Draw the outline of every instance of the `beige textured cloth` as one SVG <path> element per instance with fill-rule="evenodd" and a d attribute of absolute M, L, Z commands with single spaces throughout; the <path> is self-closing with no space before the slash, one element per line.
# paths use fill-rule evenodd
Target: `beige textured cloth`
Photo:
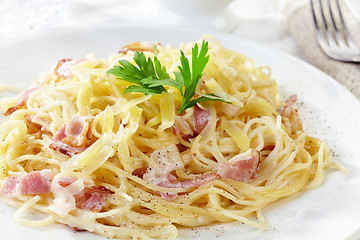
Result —
<path fill-rule="evenodd" d="M 302 51 L 309 62 L 332 77 L 351 91 L 356 97 L 360 99 L 360 63 L 346 63 L 333 60 L 327 57 L 318 44 L 315 37 L 315 29 L 312 16 L 310 4 L 307 4 L 300 7 L 289 16 L 288 23 L 288 29 L 295 41 Z M 341 4 L 345 21 L 351 35 L 358 46 L 360 45 L 360 23 L 351 13 L 345 4 Z"/>

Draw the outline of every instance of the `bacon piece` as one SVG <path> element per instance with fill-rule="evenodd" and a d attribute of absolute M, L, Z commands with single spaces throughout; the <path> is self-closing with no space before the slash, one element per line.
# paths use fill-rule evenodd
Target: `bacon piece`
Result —
<path fill-rule="evenodd" d="M 88 142 L 89 138 L 88 137 L 90 123 L 89 122 L 89 118 L 76 115 L 68 122 L 68 123 L 63 126 L 64 128 L 64 133 L 60 133 L 58 134 L 62 137 L 61 141 L 71 146 L 76 147 L 81 147 L 85 146 Z M 56 138 L 56 136 L 53 137 Z"/>
<path fill-rule="evenodd" d="M 75 177 L 70 176 L 68 177 L 60 177 L 56 179 L 56 183 L 63 188 L 66 188 L 67 187 L 76 181 L 78 179 Z"/>
<path fill-rule="evenodd" d="M 160 43 L 152 44 L 154 43 L 145 42 L 139 43 L 141 42 L 133 42 L 129 44 L 122 47 L 119 51 L 120 55 L 122 53 L 126 54 L 129 50 L 133 51 L 144 52 L 142 51 L 154 52 L 154 45 L 158 46 L 162 46 L 161 45 Z"/>
<path fill-rule="evenodd" d="M 31 195 L 44 194 L 53 192 L 55 197 L 53 205 L 49 209 L 59 214 L 66 213 L 76 208 L 76 207 L 92 211 L 100 211 L 107 205 L 106 198 L 107 197 L 115 193 L 103 186 L 95 185 L 91 180 L 81 179 L 82 183 L 75 186 L 73 184 L 79 179 L 75 177 L 59 177 L 54 179 L 52 171 L 48 169 L 45 169 L 41 171 L 36 171 L 24 174 L 15 175 L 11 175 L 4 179 L 0 192 L 0 196 L 9 197 L 14 197 L 22 195 Z"/>
<path fill-rule="evenodd" d="M 39 89 L 39 87 L 34 87 L 27 90 L 22 93 L 19 99 L 14 106 L 8 109 L 4 114 L 5 116 L 9 116 L 10 115 L 17 110 L 22 109 L 24 109 L 27 103 L 27 101 L 33 92 Z"/>
<path fill-rule="evenodd" d="M 211 118 L 211 114 L 210 110 L 206 109 L 202 109 L 196 105 L 195 104 L 194 109 L 193 125 L 195 132 L 197 132 L 199 134 L 201 133 L 208 123 L 209 119 Z"/>
<path fill-rule="evenodd" d="M 32 120 L 34 117 L 34 115 L 26 114 L 24 117 L 27 122 L 32 126 L 40 130 L 42 127 L 40 124 L 36 123 L 35 124 Z"/>
<path fill-rule="evenodd" d="M 60 215 L 63 215 L 76 208 L 80 208 L 85 210 L 96 211 L 101 211 L 103 207 L 107 206 L 106 198 L 115 193 L 103 186 L 95 185 L 91 180 L 85 179 L 79 179 L 75 177 L 69 176 L 71 177 L 60 177 L 56 178 L 53 183 L 52 190 L 55 196 L 54 204 L 49 207 L 50 210 Z"/>
<path fill-rule="evenodd" d="M 29 195 L 42 194 L 49 193 L 51 189 L 50 184 L 51 186 L 52 175 L 51 170 L 43 170 L 39 172 L 38 171 L 29 173 L 24 175 L 21 180 L 22 184 L 19 186 L 21 186 L 21 190 L 20 190 L 23 195 Z"/>
<path fill-rule="evenodd" d="M 18 175 L 10 175 L 4 180 L 0 191 L 0 195 L 7 197 L 15 197 L 19 195 L 32 195 L 49 193 L 51 190 L 52 171 L 47 169 L 40 171 L 36 171 L 24 174 Z"/>
<path fill-rule="evenodd" d="M 209 109 L 204 109 L 200 108 L 197 104 L 196 106 L 195 104 L 193 114 L 189 120 L 189 122 L 188 122 L 181 116 L 175 116 L 175 120 L 173 125 L 171 129 L 173 133 L 177 136 L 181 136 L 182 139 L 187 140 L 192 137 L 195 137 L 202 132 L 207 125 L 211 117 L 211 113 Z"/>
<path fill-rule="evenodd" d="M 297 101 L 297 95 L 293 94 L 295 95 L 291 95 L 286 101 L 286 105 L 289 106 L 293 106 Z"/>
<path fill-rule="evenodd" d="M 175 145 L 172 144 L 168 146 L 155 151 L 151 154 L 150 158 L 156 162 L 157 166 L 153 167 L 148 166 L 147 172 L 143 175 L 143 179 L 149 182 L 162 187 L 171 188 L 193 188 L 213 181 L 221 177 L 217 174 L 212 173 L 199 176 L 192 179 L 187 180 L 183 181 L 177 181 L 176 177 L 169 172 L 171 172 L 178 169 L 182 169 L 184 166 L 179 151 Z M 160 195 L 166 200 L 170 201 L 176 198 L 178 194 L 174 193 L 160 192 Z"/>
<path fill-rule="evenodd" d="M 160 192 L 160 196 L 164 199 L 168 201 L 173 201 L 171 200 L 177 199 L 175 198 L 179 195 L 176 193 Z"/>
<path fill-rule="evenodd" d="M 191 128 L 186 120 L 181 116 L 175 116 L 175 120 L 173 125 L 171 129 L 172 131 L 176 136 L 180 136 L 184 139 L 186 139 L 186 140 L 194 135 L 194 131 Z"/>
<path fill-rule="evenodd" d="M 0 192 L 0 196 L 11 197 L 15 196 L 17 192 L 17 186 L 19 185 L 20 181 L 21 175 L 10 175 L 3 180 L 2 186 Z"/>
<path fill-rule="evenodd" d="M 170 174 L 170 172 L 184 167 L 184 165 L 179 152 L 178 148 L 173 144 L 169 145 L 169 146 L 159 149 L 155 151 L 151 154 L 150 158 L 156 162 L 156 166 L 148 166 L 146 173 L 143 175 L 143 179 L 155 185 L 163 186 L 174 181 L 174 176 Z M 159 193 L 163 198 L 169 201 L 173 200 L 178 195 L 175 193 Z"/>
<path fill-rule="evenodd" d="M 181 182 L 177 181 L 176 177 L 170 173 L 167 179 L 167 181 L 163 181 L 157 185 L 160 186 L 168 188 L 193 188 L 198 187 L 207 183 L 212 182 L 220 178 L 219 174 L 213 173 L 208 173 L 210 174 L 206 174 L 195 177 L 196 178 L 186 180 Z M 165 200 L 170 201 L 171 201 L 177 197 L 177 193 L 173 193 L 161 192 L 160 194 Z"/>
<path fill-rule="evenodd" d="M 212 182 L 220 178 L 220 177 L 218 174 L 214 173 L 209 173 L 197 177 L 193 179 L 186 180 L 180 183 L 183 188 L 191 188 L 198 187 L 207 183 Z"/>
<path fill-rule="evenodd" d="M 52 142 L 49 147 L 60 152 L 67 155 L 72 156 L 85 150 L 87 145 L 90 141 L 90 122 L 89 118 L 75 115 L 71 120 L 62 126 L 61 126 L 52 139 Z"/>
<path fill-rule="evenodd" d="M 170 172 L 178 169 L 183 169 L 184 165 L 178 149 L 173 143 L 170 146 L 164 147 L 153 152 L 150 157 L 156 164 L 156 166 L 148 166 L 147 171 L 143 176 L 143 179 L 158 186 L 159 183 L 168 181 L 168 176 Z"/>
<path fill-rule="evenodd" d="M 218 173 L 221 177 L 243 182 L 247 182 L 256 177 L 259 171 L 260 157 L 259 152 L 251 149 L 246 152 L 239 154 L 235 156 L 225 163 L 219 165 L 218 169 Z"/>
<path fill-rule="evenodd" d="M 48 146 L 51 148 L 56 151 L 60 152 L 61 153 L 69 156 L 72 157 L 79 153 L 84 152 L 82 151 L 86 150 L 86 147 L 80 148 L 70 146 L 60 141 L 54 141 Z"/>
<path fill-rule="evenodd" d="M 190 179 L 180 182 L 178 182 L 175 176 L 171 174 L 170 173 L 167 179 L 169 181 L 165 181 L 158 184 L 160 186 L 168 188 L 191 188 L 198 187 L 202 185 L 216 180 L 220 178 L 219 174 L 213 173 L 210 173 L 202 175 L 196 177 L 192 179 Z"/>
<path fill-rule="evenodd" d="M 54 70 L 55 74 L 59 76 L 59 77 L 66 78 L 71 76 L 71 73 L 67 67 L 66 69 L 63 65 L 73 60 L 72 58 L 66 58 L 59 60 Z"/>
<path fill-rule="evenodd" d="M 299 118 L 298 112 L 296 108 L 293 105 L 296 103 L 297 99 L 297 95 L 291 95 L 285 103 L 286 105 L 281 108 L 280 109 L 279 111 L 281 116 L 284 117 L 288 118 L 290 121 L 292 129 L 296 131 L 298 130 L 302 130 L 302 124 Z"/>
<path fill-rule="evenodd" d="M 275 145 L 266 145 L 268 146 L 264 146 L 262 149 L 262 151 L 272 151 L 275 147 Z"/>
<path fill-rule="evenodd" d="M 26 114 L 24 117 L 25 119 L 29 124 L 30 125 L 39 130 L 47 132 L 50 132 L 50 122 L 48 119 L 42 118 L 37 115 Z"/>
<path fill-rule="evenodd" d="M 101 211 L 103 207 L 107 205 L 106 201 L 106 197 L 111 196 L 109 195 L 114 194 L 114 192 L 102 186 L 92 186 L 90 187 L 86 187 L 79 193 L 75 195 L 76 203 L 76 205 L 80 208 L 87 210 L 96 211 Z"/>
<path fill-rule="evenodd" d="M 64 79 L 66 79 L 72 77 L 73 75 L 70 68 L 76 65 L 81 62 L 85 61 L 85 59 L 84 58 L 78 59 L 65 58 L 58 61 L 57 65 L 54 70 L 55 74 L 60 77 Z"/>

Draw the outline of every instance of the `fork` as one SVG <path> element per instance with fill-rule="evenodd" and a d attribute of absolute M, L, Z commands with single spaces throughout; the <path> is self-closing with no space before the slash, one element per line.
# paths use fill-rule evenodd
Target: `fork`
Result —
<path fill-rule="evenodd" d="M 353 62 L 360 63 L 360 49 L 356 45 L 352 39 L 348 31 L 344 21 L 342 12 L 340 7 L 339 0 L 335 0 L 336 5 L 334 4 L 330 4 L 331 0 L 327 0 L 327 9 L 323 6 L 322 0 L 319 0 L 320 14 L 316 14 L 313 0 L 310 0 L 311 8 L 316 32 L 316 36 L 318 43 L 323 51 L 331 58 L 335 60 L 346 62 Z M 334 5 L 337 10 L 337 14 L 335 15 L 334 9 Z M 325 14 L 326 9 L 328 12 L 328 15 Z"/>

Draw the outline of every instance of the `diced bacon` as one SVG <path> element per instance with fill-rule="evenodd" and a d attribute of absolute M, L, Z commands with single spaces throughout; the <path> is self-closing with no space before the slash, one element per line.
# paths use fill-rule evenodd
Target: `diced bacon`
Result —
<path fill-rule="evenodd" d="M 61 126 L 52 139 L 52 142 L 49 147 L 60 152 L 67 155 L 72 156 L 85 150 L 88 143 L 89 143 L 90 139 L 89 134 L 90 136 L 90 122 L 89 118 L 75 115 L 71 120 L 62 126 Z"/>
<path fill-rule="evenodd" d="M 65 124 L 61 126 L 55 134 L 52 139 L 54 141 L 62 141 L 66 136 L 65 132 L 66 126 L 66 124 Z"/>
<path fill-rule="evenodd" d="M 286 101 L 286 105 L 288 106 L 292 106 L 296 103 L 298 99 L 297 100 L 297 95 L 291 95 Z"/>
<path fill-rule="evenodd" d="M 211 117 L 211 113 L 209 109 L 204 109 L 200 108 L 197 104 L 193 107 L 194 109 L 193 114 L 189 120 L 188 121 L 183 118 L 183 116 L 175 116 L 175 120 L 173 125 L 171 129 L 173 133 L 177 136 L 181 136 L 182 139 L 187 140 L 192 137 L 195 137 L 202 132 L 207 125 Z"/>
<path fill-rule="evenodd" d="M 180 183 L 183 188 L 191 188 L 198 187 L 207 183 L 212 182 L 220 178 L 221 177 L 217 174 L 213 173 L 208 173 L 210 174 L 205 174 L 197 177 L 193 179 L 186 180 Z"/>
<path fill-rule="evenodd" d="M 143 175 L 143 179 L 147 181 L 156 185 L 162 182 L 167 181 L 168 176 L 170 172 L 178 169 L 183 169 L 184 165 L 178 149 L 173 143 L 171 145 L 157 150 L 152 153 L 150 157 L 156 164 L 156 166 L 148 166 L 147 172 Z"/>
<path fill-rule="evenodd" d="M 10 197 L 14 197 L 16 195 L 17 191 L 17 187 L 20 181 L 21 175 L 13 175 L 6 177 L 3 181 L 2 186 L 0 192 L 0 196 Z"/>
<path fill-rule="evenodd" d="M 47 169 L 40 171 L 36 171 L 24 174 L 18 175 L 13 175 L 9 176 L 4 180 L 0 191 L 0 195 L 7 197 L 15 197 L 19 195 L 32 195 L 49 193 L 51 190 L 52 171 Z"/>
<path fill-rule="evenodd" d="M 50 121 L 47 119 L 42 118 L 36 115 L 25 114 L 25 120 L 32 126 L 42 131 L 49 132 L 50 132 Z"/>
<path fill-rule="evenodd" d="M 63 154 L 67 155 L 71 157 L 84 151 L 85 149 L 86 151 L 86 147 L 79 148 L 77 147 L 73 147 L 60 141 L 53 141 L 49 146 L 50 148 L 55 150 Z"/>
<path fill-rule="evenodd" d="M 19 109 L 21 109 L 15 105 L 16 106 L 10 107 L 11 108 L 7 109 L 6 113 L 5 111 L 4 114 L 6 116 L 12 115 L 11 114 Z"/>
<path fill-rule="evenodd" d="M 75 177 L 70 176 L 68 177 L 61 177 L 56 179 L 57 184 L 58 184 L 63 188 L 64 188 L 75 182 L 78 179 Z"/>
<path fill-rule="evenodd" d="M 33 122 L 32 120 L 34 116 L 35 115 L 26 114 L 24 117 L 27 122 L 32 126 L 38 129 L 41 129 L 42 127 L 41 125 Z"/>
<path fill-rule="evenodd" d="M 96 193 L 91 194 L 91 198 L 90 196 L 81 206 L 82 209 L 94 211 L 99 211 L 102 209 L 102 205 L 105 204 L 105 200 L 100 194 L 95 192 Z"/>
<path fill-rule="evenodd" d="M 201 175 L 194 178 L 179 182 L 177 181 L 176 177 L 171 174 L 169 174 L 168 179 L 168 181 L 165 181 L 158 184 L 160 186 L 168 188 L 191 188 L 198 187 L 202 185 L 216 180 L 221 177 L 218 174 L 214 173 L 209 173 L 207 174 Z"/>
<path fill-rule="evenodd" d="M 220 178 L 219 174 L 213 173 L 208 173 L 210 174 L 205 174 L 200 176 L 194 177 L 196 178 L 186 180 L 181 182 L 177 181 L 176 177 L 171 174 L 169 174 L 169 175 L 166 182 L 166 180 L 158 184 L 158 186 L 169 188 L 193 188 L 198 187 L 207 183 L 212 182 Z M 170 201 L 176 198 L 178 194 L 174 193 L 170 193 L 162 192 L 160 194 L 165 200 Z"/>
<path fill-rule="evenodd" d="M 154 44 L 149 42 L 141 42 L 143 43 L 137 42 L 133 42 L 129 44 L 122 47 L 119 51 L 119 53 L 123 53 L 126 54 L 129 50 L 133 51 L 144 52 L 142 51 L 154 52 L 154 45 L 159 46 L 161 46 L 161 44 L 159 43 Z"/>
<path fill-rule="evenodd" d="M 40 172 L 32 172 L 24 175 L 21 180 L 23 184 L 20 184 L 21 188 L 20 190 L 23 195 L 29 195 L 42 194 L 49 193 L 51 189 L 51 183 L 52 177 L 51 170 L 43 170 Z"/>
<path fill-rule="evenodd" d="M 266 145 L 268 146 L 264 146 L 262 149 L 262 151 L 272 151 L 275 147 L 275 145 Z"/>
<path fill-rule="evenodd" d="M 35 195 L 40 194 L 53 193 L 55 197 L 54 204 L 49 207 L 50 210 L 60 215 L 65 214 L 77 207 L 83 209 L 93 211 L 101 211 L 103 207 L 107 206 L 106 198 L 115 193 L 103 186 L 95 185 L 92 180 L 86 179 L 80 179 L 71 176 L 67 177 L 53 177 L 52 171 L 48 169 L 45 169 L 41 171 L 36 171 L 24 174 L 12 175 L 4 179 L 0 192 L 0 196 L 9 197 L 14 197 L 24 195 Z"/>
<path fill-rule="evenodd" d="M 60 177 L 56 178 L 53 182 L 52 190 L 55 196 L 54 204 L 49 207 L 50 210 L 59 215 L 63 215 L 76 208 L 80 208 L 85 210 L 96 211 L 101 211 L 103 207 L 107 206 L 106 198 L 115 193 L 105 187 L 96 185 L 90 180 L 86 179 L 79 179 L 75 177 L 70 176 L 68 177 Z"/>
<path fill-rule="evenodd" d="M 172 128 L 173 133 L 178 136 L 180 135 L 182 138 L 186 139 L 193 136 L 194 134 L 194 132 L 191 128 L 186 120 L 181 116 L 175 116 L 175 120 L 173 125 Z"/>
<path fill-rule="evenodd" d="M 85 59 L 84 58 L 78 59 L 65 58 L 61 60 L 60 60 L 54 70 L 55 74 L 64 79 L 65 79 L 69 78 L 73 76 L 70 68 L 76 65 L 81 62 L 85 61 Z"/>
<path fill-rule="evenodd" d="M 35 87 L 31 88 L 25 91 L 21 96 L 18 102 L 16 103 L 20 106 L 22 106 L 26 105 L 27 101 L 33 92 L 34 92 L 40 88 L 38 87 Z"/>
<path fill-rule="evenodd" d="M 76 209 L 76 203 L 74 195 L 80 192 L 84 189 L 84 182 L 81 180 L 77 181 L 77 178 L 73 177 L 62 177 L 57 176 L 52 180 L 51 191 L 53 192 L 54 196 L 53 204 L 48 207 L 49 210 L 54 213 L 61 216 L 68 214 L 69 211 Z"/>
<path fill-rule="evenodd" d="M 102 186 L 93 186 L 91 187 L 86 187 L 79 193 L 75 195 L 76 203 L 76 205 L 80 208 L 87 210 L 96 211 L 100 211 L 103 207 L 107 205 L 106 201 L 106 197 L 111 196 L 109 195 L 114 194 L 114 192 Z"/>
<path fill-rule="evenodd" d="M 219 174 L 215 173 L 210 173 L 202 175 L 196 177 L 192 179 L 190 179 L 180 182 L 178 182 L 175 176 L 169 173 L 168 180 L 169 181 L 165 181 L 158 184 L 159 186 L 169 188 L 191 188 L 198 187 L 207 183 L 215 181 L 215 180 L 220 178 Z"/>
<path fill-rule="evenodd" d="M 193 188 L 213 181 L 221 177 L 217 174 L 207 174 L 196 177 L 193 179 L 182 181 L 177 181 L 177 179 L 171 172 L 178 169 L 182 169 L 184 165 L 180 155 L 180 152 L 174 144 L 172 144 L 167 147 L 162 148 L 153 152 L 150 157 L 152 159 L 158 164 L 154 167 L 148 167 L 147 172 L 143 175 L 143 179 L 149 182 L 162 187 L 171 188 Z M 176 198 L 178 194 L 174 193 L 160 192 L 160 195 L 166 200 L 170 201 Z"/>
<path fill-rule="evenodd" d="M 55 74 L 59 76 L 60 77 L 66 78 L 72 75 L 71 74 L 71 73 L 68 68 L 63 67 L 64 64 L 73 60 L 72 58 L 65 58 L 60 60 L 59 60 L 54 70 Z"/>
<path fill-rule="evenodd" d="M 167 201 L 171 201 L 175 199 L 177 199 L 175 198 L 179 195 L 176 193 L 170 193 L 164 192 L 160 192 L 160 196 Z"/>
<path fill-rule="evenodd" d="M 90 122 L 89 123 L 89 118 L 76 115 L 66 124 L 65 125 L 65 134 L 64 138 L 61 139 L 61 141 L 71 146 L 76 147 L 81 147 L 85 146 L 88 142 L 89 138 L 88 137 Z"/>
<path fill-rule="evenodd" d="M 180 135 L 182 136 L 182 133 L 180 129 L 176 123 L 175 122 L 171 128 L 172 133 L 177 136 L 181 136 Z"/>
<path fill-rule="evenodd" d="M 143 176 L 143 179 L 155 185 L 161 186 L 175 180 L 173 175 L 170 174 L 170 172 L 178 169 L 182 169 L 184 166 L 183 162 L 181 158 L 180 153 L 177 147 L 173 144 L 157 150 L 152 153 L 150 157 L 156 164 L 156 166 L 148 166 L 147 171 Z M 173 200 L 178 195 L 175 193 L 159 193 L 163 198 L 169 201 Z"/>
<path fill-rule="evenodd" d="M 211 117 L 211 113 L 210 110 L 206 109 L 202 109 L 196 105 L 194 107 L 193 125 L 195 132 L 196 132 L 199 134 L 201 133 L 208 123 Z"/>
<path fill-rule="evenodd" d="M 281 108 L 280 109 L 279 111 L 281 116 L 289 119 L 292 127 L 294 131 L 301 130 L 302 130 L 302 124 L 299 118 L 298 112 L 294 105 L 296 103 L 297 99 L 297 95 L 293 95 L 288 98 L 288 99 L 285 103 L 287 104 Z"/>
<path fill-rule="evenodd" d="M 12 107 L 7 110 L 4 114 L 5 116 L 9 116 L 10 115 L 17 110 L 25 108 L 26 105 L 28 100 L 32 93 L 39 89 L 39 87 L 33 87 L 23 92 L 16 104 Z"/>
<path fill-rule="evenodd" d="M 260 157 L 259 152 L 255 150 L 249 149 L 247 152 L 238 154 L 225 163 L 219 165 L 218 169 L 218 173 L 221 177 L 243 182 L 247 182 L 256 177 L 259 171 Z"/>

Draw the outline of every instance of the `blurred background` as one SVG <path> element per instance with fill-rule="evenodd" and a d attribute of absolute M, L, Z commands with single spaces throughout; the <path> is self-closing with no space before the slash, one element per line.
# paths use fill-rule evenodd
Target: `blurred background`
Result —
<path fill-rule="evenodd" d="M 176 27 L 185 27 L 197 29 L 201 32 L 215 34 L 219 32 L 250 39 L 274 48 L 306 61 L 330 75 L 344 85 L 357 96 L 360 97 L 360 69 L 359 64 L 341 63 L 328 58 L 321 50 L 315 38 L 315 32 L 310 5 L 310 0 L 99 0 L 0 0 L 0 48 L 12 42 L 40 32 L 45 32 L 51 29 L 62 29 L 74 26 L 104 23 L 143 24 L 155 26 L 168 25 Z M 339 0 L 344 12 L 346 23 L 356 42 L 360 44 L 360 26 L 358 17 L 360 12 L 360 0 Z M 352 11 L 356 8 L 358 8 L 358 12 Z M 325 4 L 328 0 L 322 0 Z M 329 0 L 334 2 L 338 0 Z"/>
<path fill-rule="evenodd" d="M 79 24 L 87 24 L 105 22 L 143 23 L 156 25 L 163 24 L 196 28 L 209 32 L 220 31 L 249 38 L 300 56 L 291 38 L 287 32 L 286 21 L 287 17 L 292 11 L 305 2 L 301 0 L 292 1 L 288 0 L 100 0 L 0 0 L 0 44 L 8 39 L 23 37 L 27 34 L 39 31 L 45 31 L 50 28 L 73 26 Z"/>

